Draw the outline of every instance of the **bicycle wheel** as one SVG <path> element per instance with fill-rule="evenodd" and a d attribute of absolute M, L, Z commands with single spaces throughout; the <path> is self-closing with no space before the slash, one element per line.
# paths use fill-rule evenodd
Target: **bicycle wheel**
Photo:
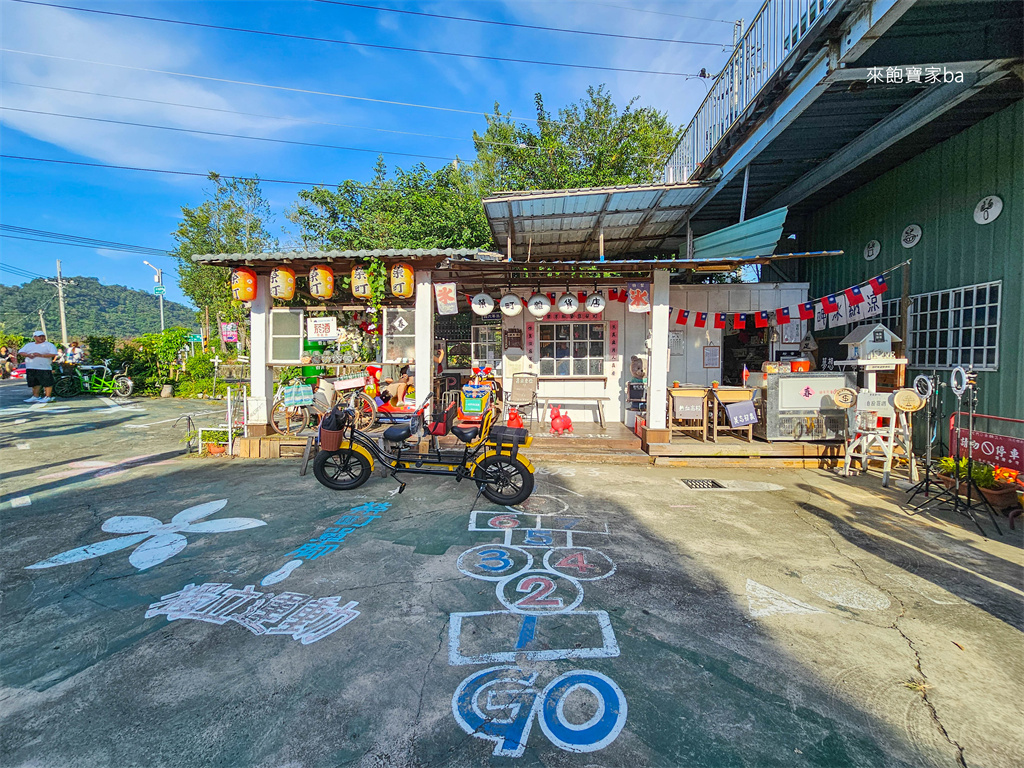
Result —
<path fill-rule="evenodd" d="M 271 415 L 271 426 L 281 435 L 299 435 L 309 426 L 311 417 L 309 410 L 306 406 L 300 406 L 286 407 L 283 401 L 278 401 L 273 407 Z"/>
<path fill-rule="evenodd" d="M 355 426 L 357 430 L 366 431 L 372 429 L 377 420 L 377 412 L 375 404 L 365 393 L 360 393 L 352 397 L 351 405 L 355 413 Z"/>
<path fill-rule="evenodd" d="M 495 455 L 486 458 L 478 464 L 474 474 L 474 478 L 486 499 L 500 505 L 516 505 L 526 500 L 534 490 L 534 476 L 521 460 L 502 455 Z"/>
<path fill-rule="evenodd" d="M 74 397 L 81 393 L 82 389 L 80 381 L 75 377 L 63 377 L 57 380 L 54 385 L 53 392 L 57 397 L 68 398 Z"/>
<path fill-rule="evenodd" d="M 313 473 L 317 480 L 323 485 L 334 490 L 349 490 L 357 488 L 368 480 L 371 474 L 370 464 L 364 455 L 353 451 L 320 451 L 316 456 L 313 462 Z"/>
<path fill-rule="evenodd" d="M 126 376 L 121 375 L 116 377 L 114 381 L 114 394 L 120 397 L 128 397 L 132 394 L 133 388 L 133 381 Z"/>

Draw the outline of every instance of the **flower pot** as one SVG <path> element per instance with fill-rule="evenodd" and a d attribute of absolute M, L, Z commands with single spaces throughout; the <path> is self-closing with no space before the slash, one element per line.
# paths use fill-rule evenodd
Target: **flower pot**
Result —
<path fill-rule="evenodd" d="M 1001 483 L 995 488 L 980 488 L 981 493 L 993 508 L 998 510 L 1009 509 L 1017 506 L 1017 494 L 1015 485 Z"/>
<path fill-rule="evenodd" d="M 160 396 L 162 398 L 168 398 L 173 397 L 173 384 L 164 384 L 161 389 Z"/>
<path fill-rule="evenodd" d="M 952 488 L 955 484 L 955 478 L 949 475 L 938 473 L 935 477 L 939 483 L 941 483 L 944 488 L 948 489 Z"/>
<path fill-rule="evenodd" d="M 206 443 L 206 453 L 212 455 L 217 455 L 222 454 L 226 452 L 226 446 L 221 444 L 211 443 Z"/>

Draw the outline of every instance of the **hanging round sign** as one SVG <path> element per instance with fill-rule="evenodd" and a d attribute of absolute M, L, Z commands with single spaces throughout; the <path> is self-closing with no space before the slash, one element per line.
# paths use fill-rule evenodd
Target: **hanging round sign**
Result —
<path fill-rule="evenodd" d="M 556 304 L 558 311 L 564 314 L 573 314 L 579 307 L 579 302 L 576 296 L 569 293 L 565 293 L 559 297 Z"/>
<path fill-rule="evenodd" d="M 480 293 L 473 297 L 471 303 L 472 311 L 476 314 L 482 316 L 489 314 L 493 311 L 495 304 L 493 298 L 489 295 L 485 293 Z"/>
<path fill-rule="evenodd" d="M 588 312 L 592 314 L 599 314 L 603 312 L 606 306 L 606 301 L 604 297 L 601 293 L 595 292 L 586 297 L 585 303 L 585 307 Z"/>
<path fill-rule="evenodd" d="M 981 199 L 974 210 L 973 216 L 976 223 L 980 225 L 985 225 L 990 223 L 1000 216 L 1003 206 L 1003 202 L 999 196 L 991 195 Z"/>
<path fill-rule="evenodd" d="M 923 234 L 922 229 L 919 225 L 913 224 L 905 228 L 901 235 L 901 245 L 906 249 L 914 247 L 921 239 Z"/>
<path fill-rule="evenodd" d="M 878 240 L 871 240 L 865 247 L 863 253 L 864 259 L 868 261 L 873 261 L 880 254 L 881 246 Z"/>
<path fill-rule="evenodd" d="M 858 394 L 852 389 L 843 387 L 836 390 L 833 394 L 833 401 L 839 408 L 848 409 L 854 405 Z"/>
<path fill-rule="evenodd" d="M 547 296 L 539 293 L 530 297 L 527 304 L 528 311 L 535 317 L 539 318 L 547 315 L 551 308 L 551 303 Z"/>
<path fill-rule="evenodd" d="M 517 296 L 513 294 L 507 294 L 502 296 L 499 302 L 499 307 L 502 314 L 509 317 L 513 317 L 518 315 L 522 312 L 523 306 L 522 300 Z"/>
<path fill-rule="evenodd" d="M 893 404 L 896 409 L 905 412 L 915 412 L 924 407 L 925 401 L 915 389 L 907 388 L 897 389 L 893 397 Z"/>

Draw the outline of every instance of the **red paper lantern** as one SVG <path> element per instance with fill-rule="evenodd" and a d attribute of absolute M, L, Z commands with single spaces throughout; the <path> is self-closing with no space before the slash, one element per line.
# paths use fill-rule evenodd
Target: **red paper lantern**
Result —
<path fill-rule="evenodd" d="M 256 274 L 253 269 L 246 267 L 238 267 L 231 270 L 230 283 L 233 300 L 247 302 L 251 301 L 257 296 L 257 285 Z"/>
<path fill-rule="evenodd" d="M 319 299 L 329 299 L 333 296 L 334 290 L 334 273 L 331 267 L 324 265 L 315 265 L 310 269 L 309 276 L 309 282 L 310 292 L 313 297 Z"/>

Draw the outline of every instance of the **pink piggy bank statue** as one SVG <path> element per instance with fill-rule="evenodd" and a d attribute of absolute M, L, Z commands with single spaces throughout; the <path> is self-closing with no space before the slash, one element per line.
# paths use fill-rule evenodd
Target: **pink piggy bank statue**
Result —
<path fill-rule="evenodd" d="M 561 414 L 558 407 L 552 407 L 550 420 L 551 426 L 550 433 L 561 435 L 566 432 L 570 433 L 574 432 L 570 416 Z"/>

